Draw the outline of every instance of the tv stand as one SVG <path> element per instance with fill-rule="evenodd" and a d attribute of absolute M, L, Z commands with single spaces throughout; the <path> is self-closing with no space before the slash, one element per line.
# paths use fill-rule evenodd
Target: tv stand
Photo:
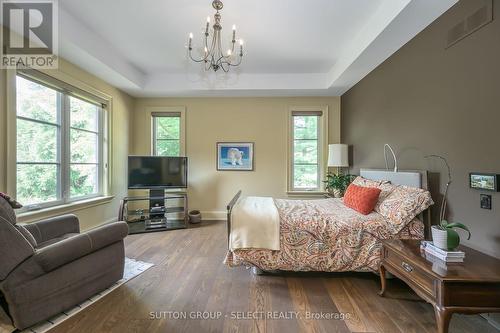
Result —
<path fill-rule="evenodd" d="M 165 197 L 165 190 L 163 189 L 157 190 L 159 189 L 150 189 L 149 201 L 150 217 L 153 218 L 163 218 L 165 213 L 165 208 L 164 210 L 166 198 Z M 160 198 L 162 199 L 157 199 Z"/>
<path fill-rule="evenodd" d="M 186 192 L 166 192 L 163 190 L 150 190 L 150 196 L 125 197 L 120 203 L 119 220 L 127 222 L 129 227 L 129 233 L 131 234 L 171 230 L 180 229 L 184 229 L 188 227 L 188 200 Z"/>

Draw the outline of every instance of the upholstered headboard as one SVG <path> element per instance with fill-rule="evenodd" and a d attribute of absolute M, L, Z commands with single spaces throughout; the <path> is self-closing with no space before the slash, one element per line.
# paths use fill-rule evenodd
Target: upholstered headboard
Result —
<path fill-rule="evenodd" d="M 400 171 L 396 172 L 392 171 L 376 169 L 360 169 L 360 175 L 365 178 L 373 180 L 386 180 L 396 185 L 402 185 L 426 189 L 428 189 L 427 171 L 423 170 L 407 171 Z"/>

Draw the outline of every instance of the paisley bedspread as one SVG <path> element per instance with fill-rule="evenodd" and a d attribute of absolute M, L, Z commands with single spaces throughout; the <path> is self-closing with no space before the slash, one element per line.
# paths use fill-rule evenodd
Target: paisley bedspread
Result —
<path fill-rule="evenodd" d="M 225 264 L 231 267 L 243 265 L 248 266 L 255 266 L 265 270 L 304 271 L 323 271 L 327 272 L 350 271 L 377 271 L 379 265 L 381 253 L 381 241 L 387 239 L 424 239 L 424 224 L 417 219 L 412 220 L 398 234 L 392 234 L 390 230 L 394 230 L 383 216 L 375 212 L 365 216 L 358 213 L 345 206 L 341 199 L 303 200 L 288 200 L 274 199 L 280 215 L 280 251 L 252 249 L 241 249 L 228 252 L 225 259 Z"/>

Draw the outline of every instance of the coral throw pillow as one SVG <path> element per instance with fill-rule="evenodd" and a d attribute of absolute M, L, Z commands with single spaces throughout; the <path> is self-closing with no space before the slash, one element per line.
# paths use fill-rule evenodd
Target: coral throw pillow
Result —
<path fill-rule="evenodd" d="M 364 215 L 367 215 L 372 212 L 376 205 L 381 191 L 380 189 L 371 187 L 364 187 L 352 184 L 347 188 L 344 198 L 344 204 L 348 207 L 357 211 Z"/>

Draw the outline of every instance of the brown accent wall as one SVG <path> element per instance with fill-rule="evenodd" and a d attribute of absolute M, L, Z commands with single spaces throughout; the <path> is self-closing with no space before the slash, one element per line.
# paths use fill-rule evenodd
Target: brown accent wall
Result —
<path fill-rule="evenodd" d="M 453 182 L 449 195 L 450 220 L 462 222 L 470 226 L 472 237 L 466 244 L 500 258 L 500 193 L 489 193 L 469 189 L 468 175 L 470 171 L 500 173 L 500 18 L 500 1 L 494 0 L 494 21 L 450 48 L 445 49 L 445 41 L 448 30 L 465 17 L 473 13 L 484 2 L 476 0 L 462 0 L 366 77 L 342 97 L 342 141 L 353 146 L 353 172 L 357 172 L 360 167 L 384 167 L 383 146 L 387 142 L 395 148 L 401 169 L 425 168 L 432 172 L 433 192 L 435 199 L 443 192 L 447 176 L 444 166 L 437 161 L 428 161 L 423 158 L 428 154 L 437 154 L 445 156 L 451 165 Z M 480 193 L 493 194 L 493 211 L 480 209 Z"/>

